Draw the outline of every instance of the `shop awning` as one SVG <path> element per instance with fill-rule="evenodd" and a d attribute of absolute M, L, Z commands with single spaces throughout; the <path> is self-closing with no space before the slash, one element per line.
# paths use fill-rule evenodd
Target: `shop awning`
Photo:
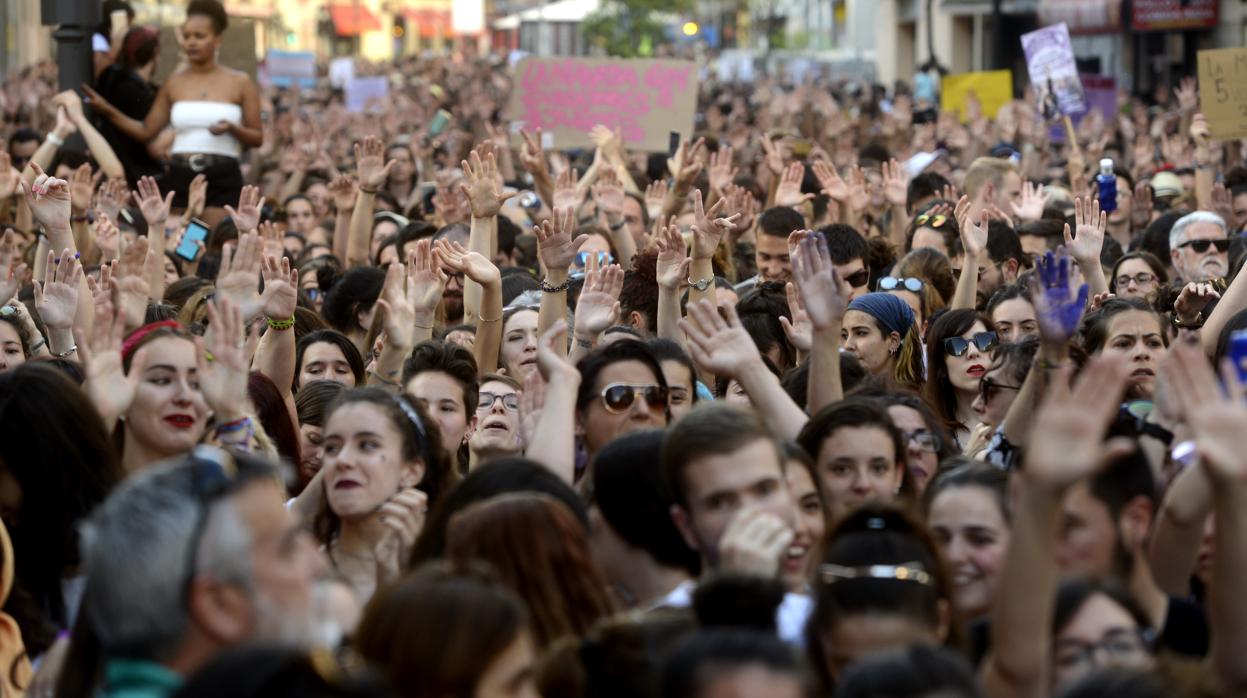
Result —
<path fill-rule="evenodd" d="M 408 8 L 403 10 L 403 15 L 422 38 L 447 37 L 452 36 L 453 32 L 452 25 L 452 15 L 450 10 L 427 8 Z"/>
<path fill-rule="evenodd" d="M 356 36 L 362 33 L 381 30 L 381 24 L 379 20 L 368 8 L 361 5 L 349 4 L 337 4 L 329 7 L 331 17 L 337 36 Z"/>

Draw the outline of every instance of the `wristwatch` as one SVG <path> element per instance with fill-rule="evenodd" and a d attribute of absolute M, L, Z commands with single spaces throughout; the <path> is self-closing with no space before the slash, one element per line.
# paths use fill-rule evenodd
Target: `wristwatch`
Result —
<path fill-rule="evenodd" d="M 691 277 L 687 279 L 687 282 L 691 288 L 695 289 L 699 292 L 704 292 L 714 284 L 714 280 L 711 276 L 694 281 Z"/>

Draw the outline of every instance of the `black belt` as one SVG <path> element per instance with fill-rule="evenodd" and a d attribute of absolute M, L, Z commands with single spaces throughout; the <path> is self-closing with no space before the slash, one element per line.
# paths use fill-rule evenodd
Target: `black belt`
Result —
<path fill-rule="evenodd" d="M 216 166 L 238 164 L 237 158 L 223 155 L 209 154 L 197 154 L 176 154 L 172 156 L 173 162 L 187 167 L 193 171 L 199 173 Z"/>

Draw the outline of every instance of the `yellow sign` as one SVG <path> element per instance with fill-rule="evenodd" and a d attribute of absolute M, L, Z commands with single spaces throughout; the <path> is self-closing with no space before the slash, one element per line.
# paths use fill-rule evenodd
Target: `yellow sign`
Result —
<path fill-rule="evenodd" d="M 999 109 L 1013 99 L 1013 84 L 1011 70 L 999 70 L 983 72 L 971 72 L 943 77 L 941 89 L 941 111 L 956 111 L 961 122 L 967 121 L 967 100 L 971 95 L 976 96 L 981 105 L 983 115 L 989 118 L 995 118 Z"/>
<path fill-rule="evenodd" d="M 1202 112 L 1206 118 L 1213 138 L 1219 140 L 1247 138 L 1247 48 L 1225 49 L 1198 51 L 1198 78 Z"/>

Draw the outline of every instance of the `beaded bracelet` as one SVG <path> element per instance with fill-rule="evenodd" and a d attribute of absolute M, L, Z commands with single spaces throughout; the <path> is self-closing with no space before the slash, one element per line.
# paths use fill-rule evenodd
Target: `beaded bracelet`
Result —
<path fill-rule="evenodd" d="M 295 323 L 294 316 L 287 320 L 274 320 L 271 318 L 267 318 L 267 324 L 269 328 L 278 331 L 287 330 L 293 327 Z"/>
<path fill-rule="evenodd" d="M 571 279 L 569 278 L 561 284 L 557 286 L 552 286 L 544 280 L 541 281 L 540 290 L 544 293 L 558 293 L 567 291 L 570 287 L 571 283 Z"/>

